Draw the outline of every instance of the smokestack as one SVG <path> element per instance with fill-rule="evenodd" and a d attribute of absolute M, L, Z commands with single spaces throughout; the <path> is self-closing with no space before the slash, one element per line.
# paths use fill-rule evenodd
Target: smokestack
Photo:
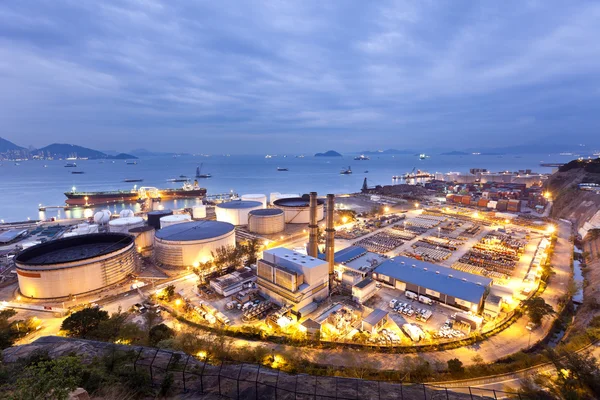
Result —
<path fill-rule="evenodd" d="M 318 255 L 318 236 L 317 213 L 317 192 L 310 192 L 309 203 L 309 238 L 308 255 L 317 259 Z"/>
<path fill-rule="evenodd" d="M 330 275 L 334 273 L 334 265 L 335 243 L 334 213 L 334 208 L 335 196 L 332 194 L 327 194 L 327 205 L 326 228 L 326 259 L 328 263 Z"/>

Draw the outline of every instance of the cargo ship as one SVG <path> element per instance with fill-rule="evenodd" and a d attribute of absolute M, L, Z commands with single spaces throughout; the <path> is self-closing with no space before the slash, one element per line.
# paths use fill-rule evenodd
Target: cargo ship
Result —
<path fill-rule="evenodd" d="M 97 205 L 116 203 L 131 203 L 150 199 L 155 201 L 186 198 L 205 198 L 207 189 L 199 187 L 196 180 L 193 185 L 189 183 L 185 183 L 182 188 L 174 189 L 160 189 L 153 187 L 143 187 L 137 188 L 127 191 L 123 190 L 117 191 L 89 192 L 77 192 L 74 187 L 72 191 L 64 193 L 67 198 L 65 203 L 72 206 Z"/>

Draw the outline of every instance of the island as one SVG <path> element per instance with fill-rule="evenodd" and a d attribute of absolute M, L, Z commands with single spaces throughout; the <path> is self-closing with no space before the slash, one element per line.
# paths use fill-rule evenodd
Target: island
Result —
<path fill-rule="evenodd" d="M 333 150 L 330 150 L 323 153 L 317 153 L 313 156 L 318 157 L 342 157 L 342 154 Z"/>

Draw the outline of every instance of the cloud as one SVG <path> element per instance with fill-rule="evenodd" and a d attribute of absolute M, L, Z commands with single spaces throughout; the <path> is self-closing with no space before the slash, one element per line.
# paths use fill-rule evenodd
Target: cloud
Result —
<path fill-rule="evenodd" d="M 556 141 L 566 129 L 577 134 L 582 142 L 594 140 L 599 117 L 589 105 L 598 102 L 600 77 L 600 49 L 595 43 L 600 35 L 600 5 L 593 2 L 573 4 L 561 2 L 441 2 L 427 1 L 337 2 L 299 1 L 237 2 L 227 8 L 213 2 L 180 2 L 141 0 L 90 2 L 57 0 L 39 2 L 35 8 L 21 2 L 3 2 L 0 7 L 0 135 L 27 144 L 42 145 L 55 141 L 80 141 L 84 132 L 86 145 L 99 147 L 107 140 L 121 142 L 124 150 L 145 144 L 169 149 L 238 153 L 245 152 L 284 151 L 301 136 L 308 138 L 293 147 L 304 153 L 333 145 L 341 150 L 355 150 L 367 131 L 370 147 L 417 146 L 422 140 L 434 140 L 438 146 L 451 146 L 468 140 L 482 146 L 502 145 L 507 140 L 542 137 Z"/>

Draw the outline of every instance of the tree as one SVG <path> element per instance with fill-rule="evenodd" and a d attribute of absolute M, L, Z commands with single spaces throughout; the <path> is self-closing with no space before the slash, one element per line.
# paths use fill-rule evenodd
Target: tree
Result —
<path fill-rule="evenodd" d="M 463 363 L 457 358 L 447 360 L 448 370 L 452 375 L 459 375 L 463 373 L 464 371 Z"/>
<path fill-rule="evenodd" d="M 166 325 L 161 323 L 161 324 L 154 326 L 150 329 L 149 336 L 149 344 L 152 346 L 156 346 L 160 341 L 172 338 L 175 334 L 175 331 Z"/>
<path fill-rule="evenodd" d="M 260 244 L 258 238 L 253 238 L 242 245 L 242 250 L 244 254 L 245 260 L 244 265 L 248 267 L 256 263 L 258 258 L 258 253 L 260 249 Z"/>
<path fill-rule="evenodd" d="M 175 295 L 175 286 L 171 284 L 166 287 L 158 292 L 158 298 L 165 301 L 170 302 L 173 298 Z"/>
<path fill-rule="evenodd" d="M 67 335 L 72 336 L 86 338 L 89 332 L 91 332 L 98 328 L 101 322 L 109 319 L 109 313 L 96 307 L 92 308 L 85 308 L 72 314 L 64 320 L 61 326 L 61 330 L 67 331 Z"/>
<path fill-rule="evenodd" d="M 552 306 L 546 303 L 544 299 L 538 296 L 529 299 L 525 301 L 523 305 L 524 305 L 526 312 L 530 319 L 534 324 L 539 325 L 545 316 L 554 313 Z"/>
<path fill-rule="evenodd" d="M 21 377 L 17 380 L 15 391 L 13 394 L 13 399 L 52 399 L 63 400 L 68 398 L 68 394 L 75 389 L 81 384 L 83 372 L 83 368 L 79 357 L 67 356 L 49 361 L 43 361 L 27 367 Z"/>
<path fill-rule="evenodd" d="M 16 311 L 12 309 L 6 309 L 1 311 L 0 312 L 0 349 L 3 349 L 12 346 L 15 340 L 15 336 L 11 328 L 11 324 L 8 319 L 16 315 Z"/>

